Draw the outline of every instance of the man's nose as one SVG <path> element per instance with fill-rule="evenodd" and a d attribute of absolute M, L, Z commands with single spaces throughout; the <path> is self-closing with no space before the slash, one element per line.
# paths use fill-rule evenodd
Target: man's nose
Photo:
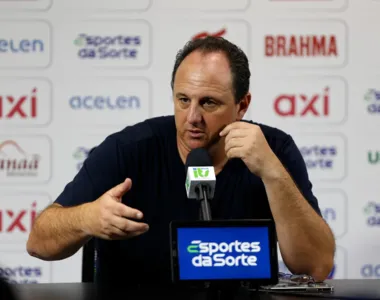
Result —
<path fill-rule="evenodd" d="M 187 118 L 188 123 L 192 124 L 196 124 L 201 123 L 202 119 L 202 115 L 200 109 L 198 105 L 194 103 L 192 103 L 189 108 Z"/>

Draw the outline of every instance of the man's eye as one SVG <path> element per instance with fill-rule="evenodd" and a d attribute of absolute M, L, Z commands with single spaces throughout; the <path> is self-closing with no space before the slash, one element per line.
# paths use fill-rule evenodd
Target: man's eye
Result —
<path fill-rule="evenodd" d="M 189 99 L 187 98 L 182 98 L 184 97 L 178 99 L 182 102 L 186 102 L 185 103 L 189 101 Z"/>
<path fill-rule="evenodd" d="M 215 102 L 211 100 L 208 100 L 203 103 L 207 106 L 213 106 L 217 104 Z"/>

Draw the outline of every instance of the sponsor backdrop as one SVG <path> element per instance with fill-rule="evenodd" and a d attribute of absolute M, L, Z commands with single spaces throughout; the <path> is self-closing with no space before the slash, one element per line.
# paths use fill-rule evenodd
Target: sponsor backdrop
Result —
<path fill-rule="evenodd" d="M 210 35 L 222 36 L 238 44 L 248 55 L 252 72 L 252 105 L 246 118 L 278 127 L 292 134 L 306 162 L 323 215 L 334 231 L 338 245 L 332 278 L 380 278 L 379 236 L 380 232 L 380 186 L 378 182 L 380 173 L 380 43 L 376 33 L 379 26 L 380 1 L 372 0 L 353 1 L 283 0 L 195 0 L 189 1 L 167 0 L 72 0 L 60 1 L 46 0 L 26 1 L 0 0 L 0 273 L 14 282 L 69 282 L 81 280 L 81 251 L 64 261 L 44 262 L 29 256 L 25 249 L 27 237 L 37 213 L 53 201 L 80 168 L 90 149 L 98 144 L 109 134 L 147 118 L 172 113 L 173 109 L 169 82 L 176 52 L 189 40 Z M 279 255 L 281 271 L 285 268 Z"/>

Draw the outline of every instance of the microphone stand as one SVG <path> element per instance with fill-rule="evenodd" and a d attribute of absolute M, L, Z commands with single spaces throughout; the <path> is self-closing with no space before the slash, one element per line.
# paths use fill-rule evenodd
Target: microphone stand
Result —
<path fill-rule="evenodd" d="M 250 293 L 247 287 L 240 282 L 230 283 L 226 282 L 222 284 L 207 284 L 205 296 L 206 300 L 228 300 L 232 299 L 237 300 L 250 300 Z M 201 206 L 200 213 L 200 219 L 204 221 L 212 221 L 210 205 L 208 197 L 209 193 L 209 186 L 200 184 L 196 188 L 197 201 L 199 201 Z"/>
<path fill-rule="evenodd" d="M 208 198 L 208 187 L 203 185 L 201 185 L 196 188 L 197 196 L 197 201 L 200 201 L 201 207 L 200 214 L 201 214 L 200 218 L 205 221 L 209 221 L 212 220 L 211 213 L 210 204 Z"/>

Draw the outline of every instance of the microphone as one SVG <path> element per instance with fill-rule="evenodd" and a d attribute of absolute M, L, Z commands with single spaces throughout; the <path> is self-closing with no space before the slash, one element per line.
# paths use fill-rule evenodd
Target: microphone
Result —
<path fill-rule="evenodd" d="M 185 184 L 187 196 L 190 199 L 195 199 L 201 203 L 201 218 L 204 220 L 212 220 L 211 211 L 209 202 L 214 196 L 216 180 L 214 169 L 211 159 L 206 149 L 202 148 L 196 148 L 191 151 L 188 155 L 186 161 L 186 167 L 187 175 Z"/>

